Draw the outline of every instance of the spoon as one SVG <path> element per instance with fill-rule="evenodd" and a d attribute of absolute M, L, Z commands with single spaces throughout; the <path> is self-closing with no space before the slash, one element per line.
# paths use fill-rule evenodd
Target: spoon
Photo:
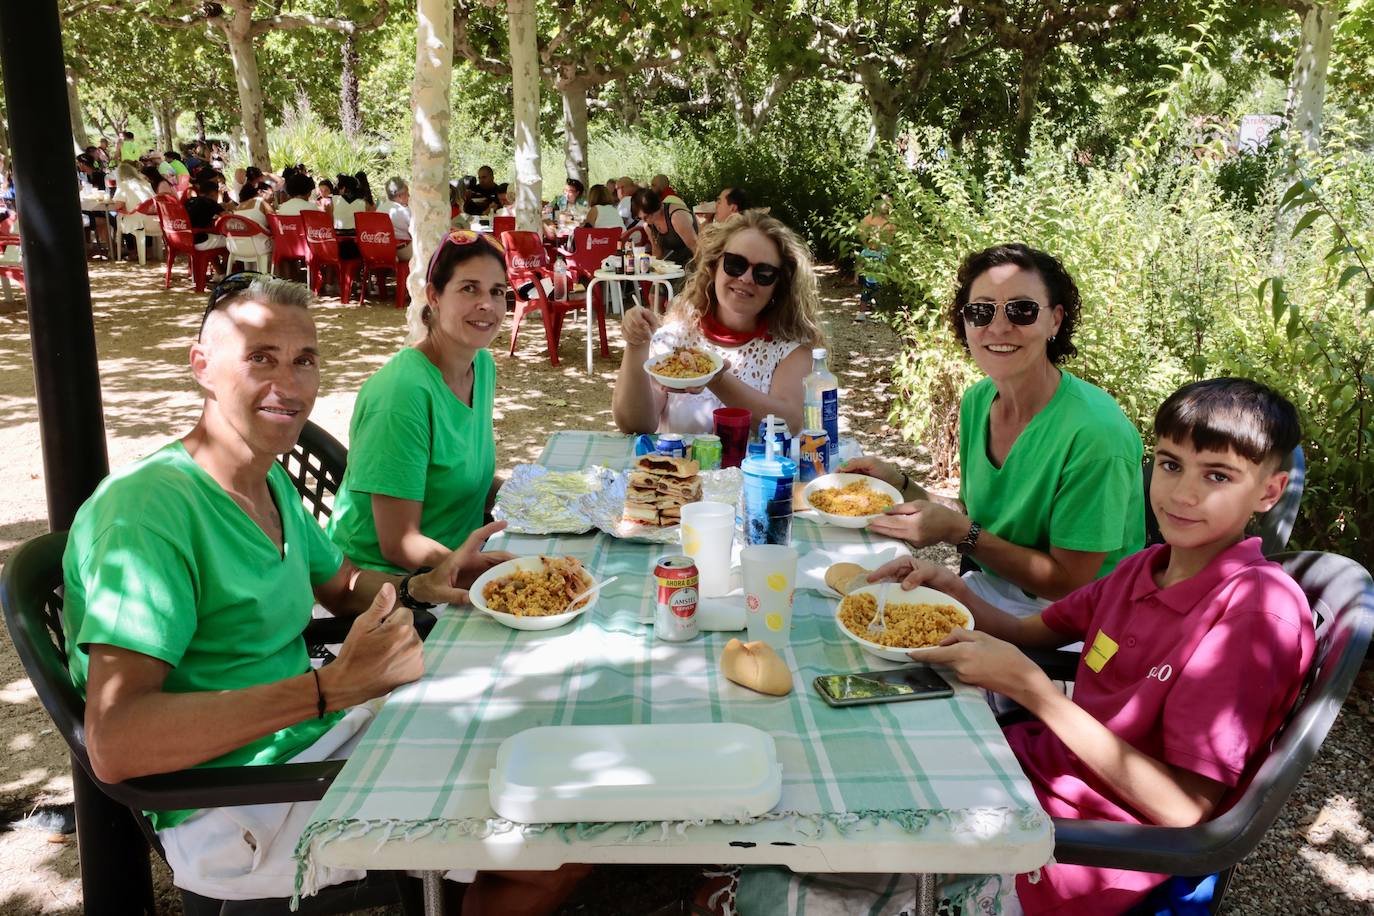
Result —
<path fill-rule="evenodd" d="M 885 607 L 887 595 L 889 588 L 885 587 L 879 593 L 878 608 L 874 617 L 867 626 L 867 633 L 871 636 L 879 636 L 884 633 L 886 629 L 885 620 Z"/>
<path fill-rule="evenodd" d="M 582 592 L 570 600 L 568 604 L 561 613 L 567 613 L 581 600 L 597 592 L 605 586 L 617 580 L 619 576 L 613 576 L 593 585 Z"/>

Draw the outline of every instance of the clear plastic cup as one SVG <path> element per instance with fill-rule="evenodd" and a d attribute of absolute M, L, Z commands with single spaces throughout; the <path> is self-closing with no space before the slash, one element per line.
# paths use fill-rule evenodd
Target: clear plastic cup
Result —
<path fill-rule="evenodd" d="M 730 591 L 730 573 L 735 514 L 734 507 L 726 503 L 703 501 L 683 505 L 681 509 L 680 537 L 683 551 L 697 563 L 700 579 L 700 596 L 705 597 L 722 597 Z"/>
<path fill-rule="evenodd" d="M 798 560 L 798 553 L 794 548 L 780 545 L 753 545 L 742 548 L 741 559 L 746 610 L 746 625 L 749 641 L 762 640 L 777 649 L 785 648 L 789 642 Z"/>

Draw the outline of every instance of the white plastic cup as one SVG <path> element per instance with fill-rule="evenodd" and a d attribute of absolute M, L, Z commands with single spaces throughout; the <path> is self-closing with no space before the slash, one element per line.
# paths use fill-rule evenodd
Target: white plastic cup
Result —
<path fill-rule="evenodd" d="M 729 592 L 731 550 L 734 533 L 734 507 L 726 503 L 703 501 L 682 505 L 681 512 L 680 541 L 684 552 L 696 562 L 700 578 L 700 593 L 702 597 L 722 597 Z"/>
<path fill-rule="evenodd" d="M 786 647 L 789 641 L 799 553 L 791 546 L 775 545 L 749 545 L 740 552 L 746 610 L 746 625 L 749 641 L 762 640 L 777 650 Z"/>

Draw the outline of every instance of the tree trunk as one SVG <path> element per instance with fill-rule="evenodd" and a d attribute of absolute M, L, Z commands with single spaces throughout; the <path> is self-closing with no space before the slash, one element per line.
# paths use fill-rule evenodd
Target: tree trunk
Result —
<path fill-rule="evenodd" d="M 587 94 L 585 83 L 573 80 L 560 83 L 559 88 L 563 106 L 563 127 L 565 135 L 565 169 L 568 178 L 576 178 L 585 185 L 589 185 L 588 159 Z"/>
<path fill-rule="evenodd" d="M 1017 94 L 1017 110 L 1013 126 L 1012 151 L 1013 167 L 1018 174 L 1023 171 L 1032 127 L 1036 116 L 1038 96 L 1042 85 L 1043 70 L 1050 49 L 1031 49 L 1024 50 Z"/>
<path fill-rule="evenodd" d="M 450 207 L 448 194 L 450 95 L 453 61 L 453 0 L 417 0 L 416 63 L 412 94 L 412 152 L 410 190 L 413 249 L 408 285 L 411 296 L 411 315 L 415 314 L 426 305 L 424 269 L 433 251 L 448 229 Z"/>
<path fill-rule="evenodd" d="M 622 123 L 628 127 L 638 126 L 639 121 L 639 106 L 637 97 L 632 88 L 632 81 L 629 75 L 618 78 L 619 100 L 618 112 Z"/>
<path fill-rule="evenodd" d="M 1308 8 L 1302 19 L 1302 30 L 1297 57 L 1288 96 L 1288 120 L 1291 128 L 1297 132 L 1308 149 L 1315 150 L 1319 148 L 1327 71 L 1337 15 L 1336 11 L 1324 4 L 1314 2 Z"/>
<path fill-rule="evenodd" d="M 880 143 L 891 145 L 895 143 L 901 108 L 901 100 L 895 88 L 885 79 L 877 68 L 861 64 L 856 70 L 870 114 L 870 130 L 865 151 L 870 151 Z"/>
<path fill-rule="evenodd" d="M 363 128 L 359 103 L 359 84 L 358 73 L 359 57 L 354 34 L 345 34 L 342 50 L 342 67 L 340 95 L 342 130 L 349 139 L 355 139 Z"/>
<path fill-rule="evenodd" d="M 84 114 L 80 100 L 76 76 L 71 69 L 67 67 L 66 76 L 67 96 L 74 143 L 78 151 L 84 151 L 85 147 L 90 145 L 89 136 L 85 127 Z"/>
<path fill-rule="evenodd" d="M 175 151 L 175 128 L 177 119 L 180 113 L 169 99 L 164 98 L 155 102 L 154 113 L 154 121 L 160 147 L 160 152 Z"/>
<path fill-rule="evenodd" d="M 226 5 L 234 10 L 233 18 L 218 17 L 215 21 L 224 33 L 228 43 L 239 93 L 242 126 L 246 135 L 251 164 L 265 171 L 271 171 L 271 166 L 261 85 L 253 38 L 251 32 L 251 14 L 254 0 L 234 0 Z"/>
<path fill-rule="evenodd" d="M 206 124 L 204 112 L 198 109 L 195 113 L 195 119 L 197 131 L 197 139 L 199 143 L 206 144 Z"/>
<path fill-rule="evenodd" d="M 514 164 L 516 183 L 515 211 L 518 230 L 540 231 L 542 180 L 539 133 L 540 81 L 535 0 L 507 0 L 508 27 L 513 88 L 514 144 Z"/>

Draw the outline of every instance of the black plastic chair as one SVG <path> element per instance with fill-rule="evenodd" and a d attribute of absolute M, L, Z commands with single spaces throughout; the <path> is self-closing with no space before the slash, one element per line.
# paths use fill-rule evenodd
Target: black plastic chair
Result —
<path fill-rule="evenodd" d="M 1302 695 L 1234 805 L 1217 818 L 1187 829 L 1055 818 L 1056 862 L 1187 876 L 1219 874 L 1211 911 L 1217 912 L 1236 865 L 1256 847 L 1281 810 L 1326 737 L 1360 669 L 1374 628 L 1374 581 L 1361 565 L 1338 554 L 1304 551 L 1274 557 L 1304 590 L 1314 614 L 1317 638 L 1316 653 Z M 1064 671 L 1060 653 L 1032 653 L 1037 662 L 1046 657 L 1054 667 L 1045 669 L 1056 679 L 1073 679 L 1074 671 Z"/>
<path fill-rule="evenodd" d="M 1269 511 L 1255 517 L 1250 526 L 1251 533 L 1260 537 L 1262 541 L 1262 550 L 1265 556 L 1274 556 L 1286 547 L 1297 517 L 1305 484 L 1305 455 L 1300 445 L 1281 462 L 1280 469 L 1289 472 L 1288 483 L 1281 497 Z M 1145 501 L 1146 529 L 1146 546 L 1164 542 L 1157 521 L 1151 508 L 1149 496 L 1153 464 L 1153 458 L 1147 458 L 1142 467 Z"/>
<path fill-rule="evenodd" d="M 322 525 L 332 514 L 334 497 L 342 483 L 347 464 L 347 449 L 321 427 L 308 420 L 299 436 L 296 446 L 278 458 L 278 462 L 286 471 L 298 490 L 307 509 Z"/>
<path fill-rule="evenodd" d="M 325 430 L 311 421 L 306 421 L 295 447 L 278 458 L 278 462 L 285 470 L 298 491 L 307 510 L 322 524 L 332 515 L 334 498 L 343 481 L 347 465 L 347 449 Z M 312 619 L 304 634 L 311 657 L 331 662 L 334 656 L 327 647 L 344 642 L 352 620 L 327 617 Z M 415 626 L 422 639 L 428 636 L 438 619 L 426 611 L 414 611 Z"/>
<path fill-rule="evenodd" d="M 84 736 L 84 698 L 71 681 L 67 665 L 65 636 L 61 625 L 63 572 L 61 562 L 67 539 L 66 532 L 45 534 L 26 541 L 13 554 L 0 573 L 0 602 L 15 649 L 40 699 L 70 749 L 72 759 L 105 795 L 130 808 L 145 838 L 161 857 L 165 853 L 143 811 L 192 809 L 321 799 L 343 764 L 343 760 L 247 767 L 200 768 L 142 777 L 115 784 L 99 781 L 90 764 Z M 419 913 L 419 888 L 399 872 L 374 872 L 365 879 L 324 889 L 316 897 L 302 898 L 299 913 L 337 913 L 401 902 L 407 913 Z M 288 913 L 288 899 L 222 902 L 181 891 L 187 914 L 217 913 L 262 916 Z"/>

